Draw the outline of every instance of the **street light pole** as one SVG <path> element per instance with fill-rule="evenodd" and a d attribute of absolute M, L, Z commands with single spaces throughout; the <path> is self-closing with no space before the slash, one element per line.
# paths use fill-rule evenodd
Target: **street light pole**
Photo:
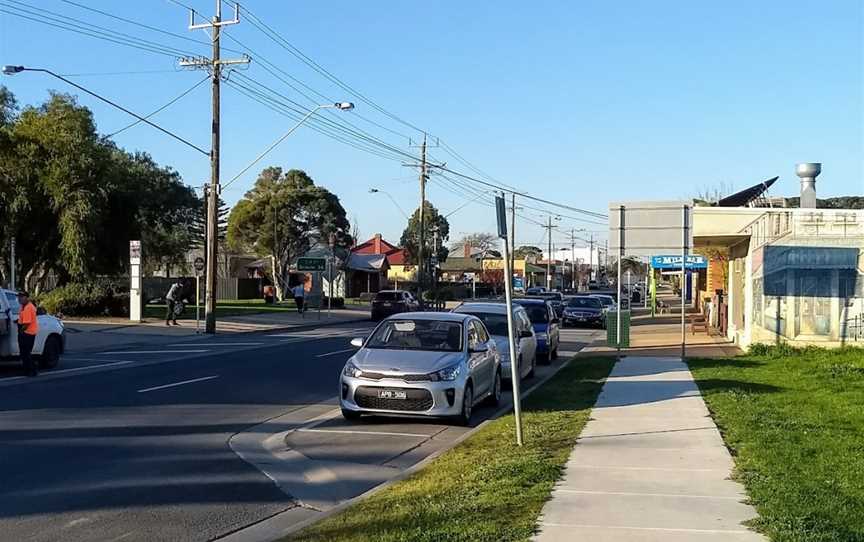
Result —
<path fill-rule="evenodd" d="M 378 193 L 383 194 L 390 199 L 406 220 L 409 219 L 408 215 L 398 202 L 389 192 L 373 187 L 369 189 L 369 193 Z"/>

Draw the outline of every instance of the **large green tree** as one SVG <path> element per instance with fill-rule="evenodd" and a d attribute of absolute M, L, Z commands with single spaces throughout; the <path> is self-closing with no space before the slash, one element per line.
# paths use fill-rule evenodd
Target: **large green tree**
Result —
<path fill-rule="evenodd" d="M 350 232 L 351 227 L 338 197 L 321 186 L 316 186 L 313 180 L 303 171 L 294 169 L 284 172 L 280 167 L 268 167 L 261 172 L 254 186 L 233 208 L 228 219 L 228 243 L 234 250 L 250 250 L 262 256 L 273 256 L 275 261 L 273 272 L 278 295 L 282 298 L 282 290 L 288 285 L 289 267 L 301 256 L 317 243 L 327 244 L 332 236 L 336 247 L 350 247 L 352 242 Z"/>
<path fill-rule="evenodd" d="M 72 280 L 82 280 L 95 275 L 112 275 L 125 271 L 128 259 L 128 244 L 131 239 L 143 240 L 145 260 L 180 259 L 188 247 L 187 232 L 191 223 L 191 210 L 198 205 L 194 192 L 182 183 L 176 172 L 158 165 L 145 153 L 127 153 L 97 133 L 92 113 L 70 96 L 54 93 L 40 107 L 28 106 L 19 112 L 10 93 L 0 88 L 0 206 L 6 211 L 0 230 L 4 239 L 12 237 L 16 240 L 19 283 L 41 285 L 49 272 L 54 272 L 62 283 Z M 4 263 L 3 274 L 8 277 L 8 242 L 0 248 Z"/>
<path fill-rule="evenodd" d="M 424 246 L 424 268 L 428 270 L 433 252 L 439 262 L 445 261 L 449 253 L 446 243 L 449 239 L 449 223 L 445 217 L 439 214 L 438 209 L 426 200 L 424 218 L 425 229 Z M 406 252 L 408 262 L 417 266 L 420 241 L 420 208 L 418 207 L 411 216 L 400 240 L 400 244 Z"/>
<path fill-rule="evenodd" d="M 528 257 L 532 257 L 538 260 L 542 258 L 543 252 L 541 248 L 535 246 L 529 245 L 523 245 L 515 248 L 515 259 L 522 259 Z"/>

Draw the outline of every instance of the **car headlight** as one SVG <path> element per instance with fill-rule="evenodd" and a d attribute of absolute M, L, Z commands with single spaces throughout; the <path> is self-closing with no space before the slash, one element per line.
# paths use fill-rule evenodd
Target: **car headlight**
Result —
<path fill-rule="evenodd" d="M 356 378 L 361 376 L 362 372 L 353 362 L 349 361 L 345 366 L 343 371 L 343 375 Z"/>
<path fill-rule="evenodd" d="M 461 364 L 454 364 L 454 365 L 447 367 L 435 372 L 430 375 L 432 381 L 452 381 L 456 379 L 459 375 L 461 371 Z"/>

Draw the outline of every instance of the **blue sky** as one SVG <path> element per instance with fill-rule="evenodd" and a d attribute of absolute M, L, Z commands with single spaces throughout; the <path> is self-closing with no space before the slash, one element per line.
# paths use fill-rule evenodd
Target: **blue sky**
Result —
<path fill-rule="evenodd" d="M 817 189 L 820 196 L 864 194 L 864 2 L 857 0 L 823 2 L 547 1 L 327 2 L 251 0 L 243 4 L 307 55 L 390 112 L 436 136 L 489 175 L 538 196 L 602 213 L 610 200 L 684 198 L 722 183 L 737 190 L 778 174 L 781 178 L 772 195 L 797 195 L 796 161 L 824 162 Z M 176 70 L 172 58 L 90 38 L 0 13 L 0 63 L 46 67 L 65 74 L 159 70 L 155 73 L 77 76 L 74 80 L 144 114 L 158 108 L 204 77 L 203 72 Z M 260 164 L 305 169 L 315 180 L 337 194 L 366 237 L 378 231 L 397 242 L 406 221 L 386 196 L 367 193 L 372 186 L 388 191 L 409 213 L 418 203 L 416 171 L 332 140 L 306 128 L 299 129 Z M 223 181 L 231 177 L 294 123 L 225 85 L 223 89 Z M 400 134 L 391 133 L 348 113 L 342 117 L 406 152 L 413 152 L 405 135 L 416 140 L 420 133 L 387 117 L 317 74 L 246 21 L 226 31 L 285 71 L 326 96 L 358 102 L 356 112 Z M 200 186 L 210 173 L 207 160 L 143 124 L 114 137 L 123 148 L 145 150 L 180 172 L 187 183 Z M 205 40 L 204 32 L 188 33 L 186 10 L 167 0 L 131 2 L 75 1 L 156 27 Z M 209 148 L 209 87 L 205 84 L 153 119 L 203 147 Z M 0 9 L 20 12 L 27 4 L 205 55 L 208 48 L 109 19 L 58 0 L 0 0 Z M 24 105 L 43 101 L 49 89 L 73 91 L 44 75 L 28 73 L 2 79 Z M 463 232 L 493 231 L 495 221 L 492 208 L 474 202 L 451 215 L 451 239 Z M 428 197 L 443 212 L 453 211 L 466 201 L 447 180 L 436 178 L 429 184 Z M 84 95 L 79 100 L 94 110 L 100 131 L 109 133 L 129 123 L 128 118 Z M 254 57 L 250 69 L 242 73 L 303 104 L 305 99 L 269 74 Z M 524 219 L 517 224 L 517 242 L 536 244 L 544 237 L 540 227 Z M 224 198 L 233 203 L 252 185 L 258 166 L 225 191 Z M 602 232 L 603 226 L 564 219 L 554 239 L 560 244 L 565 229 L 580 228 Z M 474 174 L 442 147 L 429 152 L 455 170 Z M 213 1 L 183 0 L 205 14 L 213 13 Z M 525 218 L 541 222 L 545 213 L 524 209 Z M 238 47 L 226 38 L 225 47 Z"/>

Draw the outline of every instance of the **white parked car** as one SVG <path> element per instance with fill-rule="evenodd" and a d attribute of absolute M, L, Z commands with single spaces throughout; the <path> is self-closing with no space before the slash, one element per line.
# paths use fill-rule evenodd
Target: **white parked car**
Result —
<path fill-rule="evenodd" d="M 40 313 L 37 317 L 39 328 L 32 353 L 38 360 L 42 368 L 48 369 L 56 367 L 65 349 L 65 340 L 64 327 L 62 321 L 56 317 Z M 19 353 L 18 344 L 18 331 L 16 323 L 20 310 L 16 292 L 0 288 L 0 361 L 17 359 Z"/>
<path fill-rule="evenodd" d="M 452 312 L 473 315 L 482 321 L 495 342 L 501 357 L 503 376 L 506 380 L 511 378 L 510 351 L 506 310 L 506 305 L 502 303 L 482 302 L 466 302 L 454 308 Z M 534 375 L 537 359 L 537 339 L 532 325 L 525 309 L 514 303 L 513 312 L 513 319 L 517 350 L 516 355 L 520 378 L 529 378 Z"/>

